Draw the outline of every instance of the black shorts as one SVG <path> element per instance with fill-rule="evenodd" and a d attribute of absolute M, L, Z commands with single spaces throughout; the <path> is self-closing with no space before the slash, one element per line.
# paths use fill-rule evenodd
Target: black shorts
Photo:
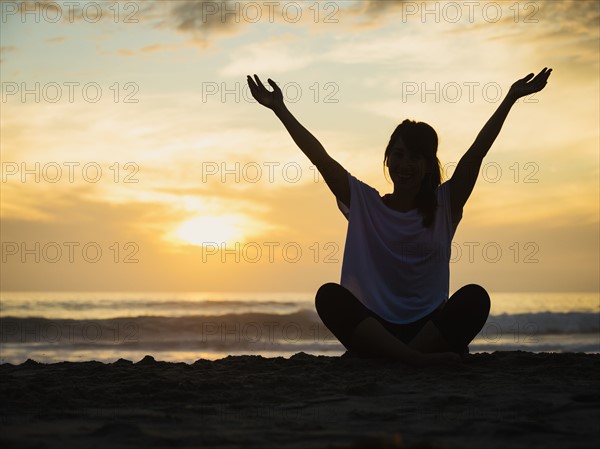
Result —
<path fill-rule="evenodd" d="M 428 321 L 432 321 L 442 334 L 452 351 L 463 352 L 471 341 L 482 328 L 489 314 L 490 302 L 489 295 L 481 286 L 474 284 L 466 285 L 453 294 L 449 299 L 428 315 L 414 322 L 407 324 L 400 324 L 390 323 L 366 307 L 346 288 L 336 283 L 327 283 L 320 287 L 316 295 L 315 302 L 317 311 L 322 321 L 327 327 L 347 349 L 351 350 L 351 341 L 354 330 L 365 318 L 372 317 L 382 324 L 392 335 L 407 344 L 412 340 Z"/>

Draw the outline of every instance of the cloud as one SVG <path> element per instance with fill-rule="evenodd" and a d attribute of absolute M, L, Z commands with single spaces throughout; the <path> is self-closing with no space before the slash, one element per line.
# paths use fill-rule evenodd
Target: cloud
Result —
<path fill-rule="evenodd" d="M 192 42 L 204 48 L 212 45 L 215 37 L 230 36 L 238 33 L 247 22 L 241 16 L 241 2 L 233 0 L 212 1 L 208 0 L 191 1 L 187 0 L 172 2 L 153 2 L 151 7 L 155 12 L 162 9 L 163 15 L 158 26 L 171 28 L 191 36 Z"/>
<path fill-rule="evenodd" d="M 459 33 L 476 34 L 487 40 L 498 40 L 511 43 L 518 52 L 524 47 L 533 49 L 529 60 L 536 64 L 542 58 L 548 60 L 548 51 L 541 51 L 541 47 L 549 49 L 553 60 L 561 60 L 575 64 L 585 71 L 590 70 L 597 75 L 598 67 L 598 41 L 600 37 L 600 3 L 595 1 L 564 0 L 566 1 L 552 1 L 521 3 L 502 3 L 503 10 L 501 20 L 494 24 L 488 20 L 476 20 L 455 28 L 449 32 L 455 34 Z"/>
<path fill-rule="evenodd" d="M 182 43 L 178 44 L 152 44 L 136 49 L 120 49 L 116 51 L 119 56 L 130 57 L 138 56 L 141 54 L 153 54 L 161 52 L 170 52 L 188 48 L 192 46 L 188 43 Z"/>
<path fill-rule="evenodd" d="M 3 8 L 3 19 L 25 22 L 26 13 L 30 18 L 36 17 L 38 23 L 42 17 L 49 22 L 73 23 L 78 22 L 95 23 L 102 22 L 139 23 L 141 17 L 148 20 L 153 16 L 152 11 L 154 2 L 144 1 L 121 3 L 97 2 L 57 2 L 53 0 L 32 0 L 8 1 L 2 0 L 3 3 L 10 4 Z"/>
<path fill-rule="evenodd" d="M 80 198 L 81 191 L 58 196 L 54 191 L 51 195 L 43 195 L 44 201 L 37 206 L 55 218 L 48 220 L 31 220 L 2 217 L 2 228 L 3 253 L 9 244 L 16 243 L 19 252 L 15 255 L 5 254 L 6 260 L 1 271 L 3 289 L 11 290 L 78 289 L 86 290 L 93 289 L 104 290 L 116 287 L 128 289 L 128 283 L 143 289 L 143 278 L 159 271 L 157 264 L 161 259 L 155 256 L 159 249 L 153 233 L 148 231 L 177 217 L 165 205 L 133 203 L 116 205 L 97 200 L 87 200 Z M 31 251 L 22 262 L 21 244 Z M 138 259 L 137 263 L 124 263 L 125 258 L 135 252 L 133 259 Z M 99 256 L 96 262 L 89 262 Z"/>
<path fill-rule="evenodd" d="M 230 62 L 221 68 L 219 74 L 240 78 L 249 73 L 263 73 L 276 74 L 300 70 L 316 62 L 322 58 L 309 51 L 301 38 L 291 34 L 285 34 L 264 41 L 260 43 L 253 43 L 236 48 L 230 55 Z"/>
<path fill-rule="evenodd" d="M 284 195 L 276 187 L 269 192 L 255 192 L 246 202 L 254 201 L 255 207 L 240 207 L 244 200 L 234 193 L 228 199 L 221 191 L 218 198 L 186 191 L 186 196 L 172 195 L 170 201 L 129 201 L 122 204 L 110 202 L 98 196 L 92 197 L 82 188 L 60 193 L 53 189 L 35 196 L 38 210 L 46 214 L 46 219 L 2 217 L 2 239 L 4 244 L 16 243 L 19 251 L 9 256 L 0 273 L 4 290 L 110 290 L 143 291 L 156 289 L 171 290 L 219 290 L 243 285 L 242 289 L 283 290 L 294 284 L 299 289 L 308 287 L 298 277 L 301 270 L 313 271 L 311 278 L 323 276 L 323 269 L 337 271 L 335 264 L 319 265 L 314 263 L 316 243 L 328 255 L 331 251 L 324 245 L 333 238 L 341 239 L 343 234 L 333 235 L 334 225 L 324 229 L 314 216 L 305 214 L 306 202 L 313 204 L 312 210 L 323 217 L 338 217 L 337 224 L 343 225 L 341 214 L 337 213 L 332 195 L 322 198 L 327 186 L 314 184 L 307 187 L 293 189 Z M 264 253 L 259 263 L 235 262 L 234 254 L 229 254 L 226 264 L 218 254 L 204 260 L 201 247 L 176 245 L 167 237 L 187 220 L 199 217 L 220 215 L 222 213 L 243 218 L 244 230 L 252 233 L 252 252 L 258 245 Z M 303 249 L 302 262 L 293 264 L 282 259 L 282 248 L 289 242 Z M 40 262 L 35 262 L 35 250 L 22 263 L 20 251 L 22 243 L 31 251 L 38 242 Z M 101 248 L 101 260 L 92 263 L 85 259 L 83 250 L 87 243 L 90 257 L 95 257 L 95 248 Z M 56 263 L 50 261 L 55 255 L 57 246 L 62 249 L 62 255 Z M 69 263 L 68 245 L 74 248 L 75 262 Z M 124 258 L 133 252 L 137 263 L 124 263 Z M 269 262 L 268 249 L 277 251 L 274 262 Z M 206 230 L 199 226 L 197 238 L 203 238 Z M 341 259 L 341 241 L 337 241 L 337 257 Z M 321 212 L 321 203 L 328 205 L 328 213 Z M 219 214 L 214 213 L 215 207 L 219 207 Z"/>
<path fill-rule="evenodd" d="M 119 56 L 129 57 L 137 55 L 138 52 L 128 49 L 120 49 L 116 51 Z"/>
<path fill-rule="evenodd" d="M 67 39 L 66 38 L 65 36 L 57 36 L 57 37 L 46 39 L 46 42 L 51 44 L 63 42 Z"/>
<path fill-rule="evenodd" d="M 407 12 L 407 3 L 411 4 L 408 11 L 412 11 L 413 5 L 423 5 L 425 2 L 407 2 L 403 0 L 388 0 L 384 1 L 378 0 L 366 0 L 359 1 L 352 5 L 346 10 L 343 13 L 345 17 L 351 17 L 358 21 L 351 24 L 355 28 L 361 29 L 376 28 L 381 27 L 397 17 L 397 13 L 404 11 L 402 18 L 405 23 L 409 16 Z"/>
<path fill-rule="evenodd" d="M 401 63 L 404 67 L 414 65 L 415 63 L 424 52 L 421 45 L 416 49 L 411 36 L 403 35 L 394 33 L 393 35 L 379 36 L 352 36 L 339 43 L 327 52 L 322 59 L 342 64 L 365 64 L 394 62 Z"/>
<path fill-rule="evenodd" d="M 1 46 L 0 49 L 0 62 L 4 63 L 6 61 L 5 60 L 4 56 L 9 53 L 15 53 L 19 51 L 19 49 L 15 46 L 11 45 L 9 46 Z"/>
<path fill-rule="evenodd" d="M 216 38 L 224 36 L 233 36 L 242 32 L 245 27 L 261 23 L 265 25 L 277 24 L 301 26 L 304 32 L 308 30 L 319 32 L 339 31 L 340 27 L 353 28 L 367 28 L 381 25 L 382 18 L 393 18 L 393 14 L 404 2 L 399 0 L 344 2 L 262 2 L 227 0 L 218 1 L 206 0 L 187 0 L 174 2 L 152 2 L 151 7 L 155 16 L 159 17 L 158 10 L 162 11 L 159 26 L 171 28 L 192 36 L 192 42 L 204 49 L 213 44 Z"/>

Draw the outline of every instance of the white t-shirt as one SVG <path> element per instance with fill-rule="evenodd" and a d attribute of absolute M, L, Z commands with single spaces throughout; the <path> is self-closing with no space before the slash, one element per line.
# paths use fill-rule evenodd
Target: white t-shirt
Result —
<path fill-rule="evenodd" d="M 369 309 L 387 321 L 400 324 L 411 323 L 431 313 L 443 302 L 448 299 L 449 285 L 449 267 L 451 244 L 458 223 L 462 217 L 462 212 L 454 224 L 451 218 L 449 185 L 446 181 L 437 188 L 438 205 L 434 222 L 428 229 L 422 225 L 422 215 L 415 209 L 405 212 L 393 210 L 384 203 L 377 190 L 348 173 L 350 192 L 350 208 L 337 199 L 338 207 L 348 220 L 348 226 L 344 252 L 340 284 L 349 290 Z"/>

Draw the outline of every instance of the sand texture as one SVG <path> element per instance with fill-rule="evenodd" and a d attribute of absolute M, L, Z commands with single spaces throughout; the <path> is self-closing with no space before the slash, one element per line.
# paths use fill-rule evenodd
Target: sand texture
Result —
<path fill-rule="evenodd" d="M 417 368 L 405 366 L 398 362 L 360 359 L 348 356 L 336 357 L 315 356 L 300 353 L 288 358 L 264 358 L 260 356 L 232 356 L 216 361 L 199 360 L 193 364 L 159 362 L 148 356 L 136 363 L 124 360 L 109 364 L 89 362 L 42 364 L 30 360 L 20 365 L 0 364 L 2 429 L 0 439 L 3 448 L 133 448 L 164 447 L 191 448 L 485 448 L 600 448 L 600 354 L 577 354 L 528 353 L 518 351 L 470 354 L 462 366 Z"/>

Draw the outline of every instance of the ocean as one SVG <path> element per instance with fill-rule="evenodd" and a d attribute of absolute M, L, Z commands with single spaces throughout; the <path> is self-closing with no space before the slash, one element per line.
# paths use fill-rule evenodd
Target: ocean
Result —
<path fill-rule="evenodd" d="M 215 360 L 231 355 L 261 355 L 265 357 L 287 357 L 302 351 L 309 354 L 335 356 L 343 354 L 345 349 L 322 324 L 314 308 L 314 294 L 298 293 L 169 293 L 1 292 L 0 297 L 0 363 L 18 364 L 30 359 L 45 363 L 95 360 L 108 363 L 122 358 L 136 362 L 148 354 L 157 360 L 191 363 L 199 359 Z M 470 346 L 470 352 L 512 351 L 600 353 L 600 299 L 598 293 L 512 293 L 490 293 L 492 308 L 485 326 Z"/>

